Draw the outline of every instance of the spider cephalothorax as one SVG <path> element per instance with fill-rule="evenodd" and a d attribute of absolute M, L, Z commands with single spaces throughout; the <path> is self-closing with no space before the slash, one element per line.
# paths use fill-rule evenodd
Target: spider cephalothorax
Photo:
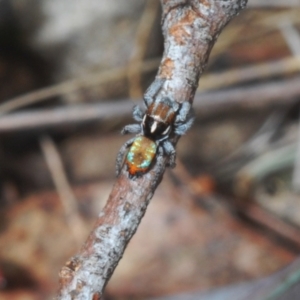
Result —
<path fill-rule="evenodd" d="M 193 118 L 191 114 L 191 106 L 189 102 L 185 102 L 180 104 L 167 97 L 158 97 L 158 93 L 165 81 L 164 79 L 156 79 L 144 95 L 144 100 L 146 107 L 146 112 L 142 111 L 139 106 L 135 106 L 133 110 L 133 118 L 140 124 L 133 124 L 125 126 L 122 131 L 122 134 L 133 133 L 138 135 L 134 138 L 129 140 L 122 146 L 117 157 L 116 166 L 116 173 L 119 174 L 121 168 L 124 154 L 130 146 L 125 162 L 127 166 L 130 176 L 138 176 L 148 171 L 155 157 L 166 154 L 169 158 L 168 166 L 175 167 L 176 152 L 174 147 L 170 140 L 170 136 L 175 135 L 183 135 L 191 126 L 193 122 Z"/>
<path fill-rule="evenodd" d="M 158 101 L 154 101 L 150 104 L 145 113 L 142 122 L 143 134 L 157 141 L 163 140 L 170 135 L 177 111 L 179 107 L 178 103 L 172 102 L 167 98 L 163 98 Z"/>

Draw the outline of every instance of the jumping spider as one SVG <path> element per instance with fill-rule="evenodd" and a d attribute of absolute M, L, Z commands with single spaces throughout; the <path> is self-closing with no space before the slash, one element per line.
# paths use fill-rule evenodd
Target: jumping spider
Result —
<path fill-rule="evenodd" d="M 121 133 L 126 134 L 131 133 L 137 136 L 127 141 L 121 148 L 117 156 L 116 165 L 116 174 L 119 175 L 122 165 L 124 155 L 128 148 L 130 147 L 125 160 L 130 177 L 138 176 L 148 171 L 155 157 L 161 159 L 165 153 L 169 157 L 168 166 L 175 167 L 176 151 L 169 138 L 172 134 L 180 136 L 184 134 L 191 126 L 194 119 L 191 113 L 191 106 L 189 102 L 185 102 L 181 104 L 166 97 L 158 97 L 157 95 L 166 79 L 156 79 L 146 92 L 144 96 L 144 100 L 146 107 L 145 113 L 139 106 L 134 106 L 133 111 L 133 118 L 140 124 L 133 124 L 125 126 Z"/>

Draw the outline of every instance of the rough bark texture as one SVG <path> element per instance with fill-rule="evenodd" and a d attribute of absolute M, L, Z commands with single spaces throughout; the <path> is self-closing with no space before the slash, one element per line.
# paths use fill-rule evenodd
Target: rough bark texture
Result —
<path fill-rule="evenodd" d="M 163 10 L 163 21 L 162 25 L 165 42 L 165 49 L 161 65 L 159 71 L 159 77 L 168 79 L 165 85 L 165 94 L 179 102 L 188 101 L 192 102 L 199 78 L 206 66 L 210 52 L 223 27 L 229 22 L 231 18 L 240 12 L 245 7 L 247 0 L 241 0 L 230 1 L 222 0 L 195 0 L 191 1 L 183 0 L 162 0 Z"/>
<path fill-rule="evenodd" d="M 91 300 L 101 299 L 104 287 L 109 279 L 122 256 L 128 242 L 137 229 L 138 225 L 142 218 L 157 186 L 161 180 L 165 169 L 165 160 L 158 160 L 151 171 L 139 178 L 129 179 L 127 172 L 123 169 L 114 186 L 104 210 L 101 212 L 94 228 L 80 252 L 69 261 L 62 269 L 60 275 L 60 289 L 57 299 L 64 300 L 70 299 Z M 157 77 L 167 78 L 161 93 L 181 103 L 187 101 L 192 102 L 194 97 L 199 78 L 206 66 L 210 51 L 222 29 L 228 22 L 246 6 L 247 0 L 162 0 L 163 12 L 162 25 L 165 42 L 165 50 L 160 68 Z"/>

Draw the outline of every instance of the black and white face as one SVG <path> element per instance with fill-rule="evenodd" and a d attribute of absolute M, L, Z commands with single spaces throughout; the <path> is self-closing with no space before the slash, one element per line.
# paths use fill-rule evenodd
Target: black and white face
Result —
<path fill-rule="evenodd" d="M 164 122 L 153 116 L 146 114 L 145 115 L 142 123 L 144 134 L 144 135 L 153 139 L 159 141 L 166 139 L 169 135 L 171 131 L 171 125 L 168 123 Z"/>
<path fill-rule="evenodd" d="M 165 98 L 160 99 L 156 99 L 147 109 L 143 118 L 142 124 L 143 130 L 143 134 L 153 140 L 157 141 L 161 141 L 167 139 L 171 133 L 173 124 L 176 116 L 176 112 L 178 109 L 178 104 L 173 102 L 169 98 Z"/>

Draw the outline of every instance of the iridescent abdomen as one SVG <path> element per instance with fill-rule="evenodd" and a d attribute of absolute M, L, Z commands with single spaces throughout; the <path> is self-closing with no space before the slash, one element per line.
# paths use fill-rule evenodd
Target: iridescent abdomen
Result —
<path fill-rule="evenodd" d="M 156 153 L 157 147 L 155 142 L 148 138 L 144 136 L 140 136 L 136 138 L 134 142 L 130 148 L 126 158 L 126 164 L 128 168 L 128 171 L 130 175 L 135 176 L 144 173 L 149 169 L 154 158 Z"/>

